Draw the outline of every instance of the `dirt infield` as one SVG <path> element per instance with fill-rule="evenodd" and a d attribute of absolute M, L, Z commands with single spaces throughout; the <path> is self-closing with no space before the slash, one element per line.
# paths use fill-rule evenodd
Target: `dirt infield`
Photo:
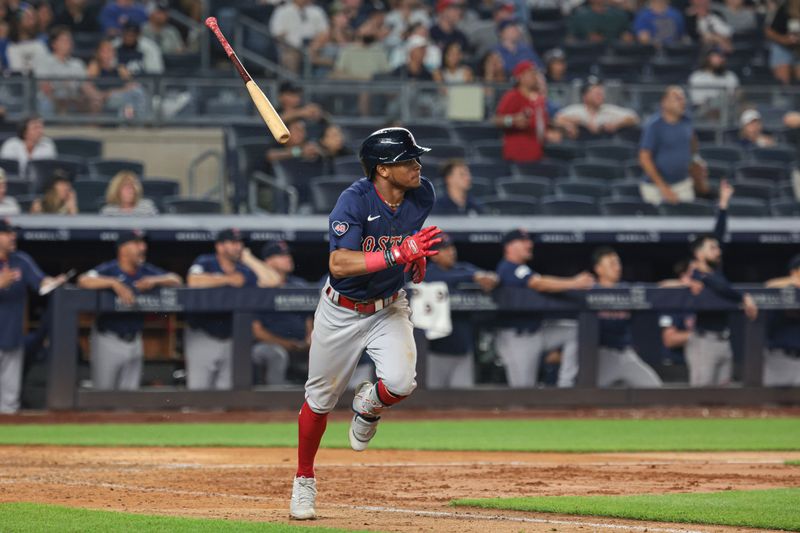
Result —
<path fill-rule="evenodd" d="M 800 486 L 800 468 L 784 466 L 785 459 L 800 459 L 800 452 L 577 454 L 387 451 L 356 452 L 322 449 L 318 461 L 319 498 L 318 509 L 321 519 L 308 525 L 404 532 L 432 531 L 436 532 L 601 531 L 671 532 L 676 531 L 744 531 L 737 528 L 682 525 L 503 511 L 484 511 L 449 507 L 453 498 L 534 495 L 584 495 L 711 491 Z M 25 501 L 142 513 L 264 521 L 286 521 L 296 452 L 292 449 L 202 448 L 86 448 L 76 447 L 0 447 L 0 502 Z"/>

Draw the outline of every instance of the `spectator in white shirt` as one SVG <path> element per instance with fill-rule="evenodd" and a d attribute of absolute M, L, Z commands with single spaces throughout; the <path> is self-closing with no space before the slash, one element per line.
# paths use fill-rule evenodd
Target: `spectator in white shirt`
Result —
<path fill-rule="evenodd" d="M 101 210 L 101 214 L 119 216 L 151 216 L 158 215 L 158 211 L 152 200 L 143 197 L 143 187 L 137 175 L 131 171 L 124 170 L 116 174 L 109 184 L 106 194 L 106 203 Z"/>
<path fill-rule="evenodd" d="M 714 9 L 722 16 L 725 21 L 731 28 L 735 34 L 738 33 L 754 31 L 759 29 L 758 20 L 754 9 L 749 6 L 745 6 L 744 0 L 724 0 L 724 6 L 720 6 Z"/>
<path fill-rule="evenodd" d="M 71 56 L 74 44 L 71 32 L 66 26 L 57 26 L 51 31 L 50 42 L 51 52 L 34 68 L 34 72 L 37 77 L 43 79 L 39 84 L 38 100 L 40 112 L 46 116 L 74 108 L 83 101 L 85 82 L 79 81 L 86 78 L 86 67 L 80 59 Z"/>
<path fill-rule="evenodd" d="M 49 54 L 45 42 L 38 37 L 38 18 L 36 12 L 30 4 L 21 3 L 19 10 L 10 25 L 10 42 L 6 50 L 6 55 L 10 71 L 29 73 Z"/>
<path fill-rule="evenodd" d="M 731 52 L 733 49 L 731 38 L 733 34 L 733 30 L 722 17 L 711 10 L 711 0 L 691 0 L 690 6 L 686 11 L 686 18 L 688 33 L 693 40 L 698 41 L 705 47 L 718 47 L 727 52 Z"/>
<path fill-rule="evenodd" d="M 12 197 L 6 195 L 7 190 L 6 177 L 5 171 L 0 167 L 0 216 L 6 216 L 19 214 L 21 211 L 18 202 Z"/>
<path fill-rule="evenodd" d="M 271 17 L 269 23 L 270 32 L 282 45 L 280 49 L 281 61 L 286 67 L 299 73 L 302 57 L 301 48 L 320 34 L 328 30 L 329 26 L 328 18 L 323 9 L 313 3 L 313 0 L 293 0 L 276 8 Z"/>
<path fill-rule="evenodd" d="M 410 26 L 417 24 L 421 24 L 427 27 L 431 27 L 431 20 L 429 15 L 422 7 L 419 0 L 400 0 L 395 8 L 390 11 L 386 16 L 384 23 L 390 30 L 389 34 L 384 40 L 386 47 L 393 48 L 402 45 L 404 40 L 403 38 L 404 34 Z"/>
<path fill-rule="evenodd" d="M 689 78 L 689 90 L 691 103 L 698 109 L 699 113 L 707 118 L 718 118 L 722 107 L 732 107 L 732 100 L 739 86 L 739 80 L 736 74 L 727 68 L 724 54 L 719 49 L 712 49 L 707 53 L 700 69 L 692 73 Z"/>
<path fill-rule="evenodd" d="M 19 170 L 20 176 L 25 176 L 28 161 L 38 159 L 52 159 L 57 157 L 55 143 L 49 138 L 44 136 L 44 123 L 41 117 L 34 115 L 21 121 L 17 130 L 17 136 L 7 139 L 0 147 L 0 158 L 17 160 L 19 164 Z"/>
<path fill-rule="evenodd" d="M 622 129 L 638 125 L 640 121 L 639 116 L 634 110 L 611 104 L 605 103 L 605 90 L 602 80 L 594 76 L 590 76 L 583 85 L 582 90 L 583 103 L 570 105 L 562 109 L 555 115 L 554 122 L 556 126 L 564 130 L 567 136 L 572 139 L 583 138 L 597 138 L 610 137 Z"/>

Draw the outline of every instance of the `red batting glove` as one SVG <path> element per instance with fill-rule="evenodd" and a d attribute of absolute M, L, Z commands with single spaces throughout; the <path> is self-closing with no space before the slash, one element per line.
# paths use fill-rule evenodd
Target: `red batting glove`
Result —
<path fill-rule="evenodd" d="M 426 272 L 427 259 L 423 256 L 422 258 L 415 260 L 412 262 L 407 264 L 404 270 L 406 273 L 411 269 L 412 277 L 412 282 L 416 284 L 420 283 L 424 280 Z"/>
<path fill-rule="evenodd" d="M 394 246 L 390 249 L 391 257 L 397 265 L 410 263 L 418 259 L 432 256 L 438 254 L 438 250 L 430 250 L 431 247 L 441 242 L 441 238 L 436 238 L 442 231 L 434 225 L 424 228 L 414 235 L 406 238 L 399 246 Z"/>

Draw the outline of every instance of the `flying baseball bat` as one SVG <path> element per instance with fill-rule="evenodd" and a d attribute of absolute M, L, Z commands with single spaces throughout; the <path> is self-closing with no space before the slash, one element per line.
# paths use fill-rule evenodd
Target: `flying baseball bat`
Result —
<path fill-rule="evenodd" d="M 244 67 L 229 43 L 219 28 L 216 17 L 208 17 L 205 21 L 205 25 L 213 32 L 219 41 L 228 57 L 231 61 L 244 82 L 246 87 L 255 106 L 264 121 L 277 141 L 282 144 L 287 142 L 290 137 L 289 131 L 269 100 Z"/>

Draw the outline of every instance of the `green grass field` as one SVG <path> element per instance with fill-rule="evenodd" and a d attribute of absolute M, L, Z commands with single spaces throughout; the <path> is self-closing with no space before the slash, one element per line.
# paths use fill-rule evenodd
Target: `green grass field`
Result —
<path fill-rule="evenodd" d="M 786 461 L 787 466 L 788 465 L 795 466 L 800 466 L 800 460 L 789 460 L 791 461 Z"/>
<path fill-rule="evenodd" d="M 582 420 L 469 420 L 447 421 L 388 421 L 382 424 L 370 449 L 596 452 L 653 451 L 725 451 L 772 450 L 779 451 L 800 450 L 800 418 L 777 418 L 769 419 Z M 295 447 L 297 429 L 294 423 L 252 423 L 219 424 L 162 423 L 158 424 L 0 425 L 0 445 L 159 446 L 218 446 Z M 322 445 L 331 448 L 348 448 L 345 422 L 330 423 Z"/>
<path fill-rule="evenodd" d="M 279 524 L 221 520 L 217 519 L 198 519 L 144 515 L 116 512 L 78 509 L 58 506 L 26 503 L 0 504 L 0 530 L 4 533 L 48 533 L 56 530 L 62 533 L 105 533 L 111 531 L 134 531 L 141 533 L 306 533 L 312 532 L 331 533 L 351 533 L 355 530 L 309 527 Z"/>
<path fill-rule="evenodd" d="M 496 509 L 610 517 L 654 521 L 724 525 L 800 531 L 800 488 L 753 491 L 731 491 L 715 493 L 707 493 L 619 496 L 505 498 L 491 499 L 463 499 L 454 501 L 453 505 Z"/>

